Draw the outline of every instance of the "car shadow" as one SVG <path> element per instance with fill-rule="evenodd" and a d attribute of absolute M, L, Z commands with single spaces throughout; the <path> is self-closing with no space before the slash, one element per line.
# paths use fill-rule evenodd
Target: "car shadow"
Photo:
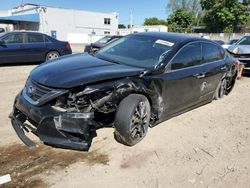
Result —
<path fill-rule="evenodd" d="M 0 67 L 6 67 L 19 66 L 23 66 L 34 65 L 38 65 L 44 62 L 33 62 L 31 63 L 8 63 L 0 64 Z"/>

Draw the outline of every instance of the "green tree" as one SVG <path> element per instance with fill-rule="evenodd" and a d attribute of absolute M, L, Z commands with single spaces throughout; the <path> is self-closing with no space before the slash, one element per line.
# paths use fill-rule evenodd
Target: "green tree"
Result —
<path fill-rule="evenodd" d="M 188 13 L 186 10 L 182 9 L 177 9 L 176 11 L 169 16 L 167 21 L 169 29 L 169 31 L 174 32 L 191 32 L 192 27 L 195 19 L 192 13 Z"/>
<path fill-rule="evenodd" d="M 201 5 L 203 10 L 205 11 L 204 22 L 207 28 L 210 32 L 228 32 L 230 33 L 234 31 L 241 26 L 243 26 L 248 23 L 249 18 L 249 14 L 248 9 L 246 4 L 241 3 L 237 0 L 229 0 L 231 1 L 225 0 L 201 0 Z"/>
<path fill-rule="evenodd" d="M 127 27 L 123 24 L 119 24 L 118 27 L 120 29 L 125 29 Z"/>
<path fill-rule="evenodd" d="M 167 25 L 167 21 L 163 20 L 164 19 L 159 19 L 155 17 L 151 17 L 153 18 L 146 18 L 144 21 L 144 25 Z"/>
<path fill-rule="evenodd" d="M 169 8 L 172 13 L 173 13 L 180 9 L 182 9 L 186 11 L 188 13 L 192 13 L 194 17 L 197 17 L 200 11 L 201 11 L 200 0 L 169 0 L 167 6 L 168 10 Z"/>
<path fill-rule="evenodd" d="M 245 5 L 250 5 L 250 0 L 244 0 L 241 2 Z"/>

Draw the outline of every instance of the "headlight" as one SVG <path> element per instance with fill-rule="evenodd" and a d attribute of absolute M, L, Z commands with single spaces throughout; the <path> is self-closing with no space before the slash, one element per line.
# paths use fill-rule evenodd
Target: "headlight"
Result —
<path fill-rule="evenodd" d="M 232 52 L 235 54 L 239 53 L 238 52 L 238 47 L 236 47 Z"/>

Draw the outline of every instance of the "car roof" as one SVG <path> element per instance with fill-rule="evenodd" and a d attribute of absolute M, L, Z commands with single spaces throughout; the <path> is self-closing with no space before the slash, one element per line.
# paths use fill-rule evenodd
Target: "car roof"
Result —
<path fill-rule="evenodd" d="M 31 31 L 11 31 L 7 32 L 4 32 L 4 34 L 18 33 L 26 33 L 37 34 L 46 35 L 44 34 L 39 32 Z"/>
<path fill-rule="evenodd" d="M 139 36 L 148 36 L 158 38 L 164 40 L 170 41 L 176 43 L 177 43 L 188 40 L 188 41 L 197 40 L 211 41 L 203 38 L 195 37 L 190 35 L 178 33 L 164 32 L 143 32 L 141 33 L 132 34 L 132 35 Z"/>
<path fill-rule="evenodd" d="M 39 32 L 33 31 L 9 31 L 5 33 L 29 33 L 42 34 L 42 35 L 44 34 Z"/>

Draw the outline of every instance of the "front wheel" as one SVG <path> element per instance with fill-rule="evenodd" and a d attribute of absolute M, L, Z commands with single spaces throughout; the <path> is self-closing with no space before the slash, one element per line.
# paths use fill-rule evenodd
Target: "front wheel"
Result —
<path fill-rule="evenodd" d="M 47 53 L 46 57 L 46 61 L 47 61 L 58 58 L 59 56 L 60 58 L 60 54 L 56 51 L 51 51 Z"/>
<path fill-rule="evenodd" d="M 136 144 L 142 140 L 146 135 L 148 130 L 150 118 L 151 110 L 150 105 L 148 100 L 145 96 L 138 94 L 132 94 L 122 100 L 118 106 L 115 118 L 115 129 L 114 136 L 117 141 L 123 144 L 128 146 L 132 146 Z"/>

